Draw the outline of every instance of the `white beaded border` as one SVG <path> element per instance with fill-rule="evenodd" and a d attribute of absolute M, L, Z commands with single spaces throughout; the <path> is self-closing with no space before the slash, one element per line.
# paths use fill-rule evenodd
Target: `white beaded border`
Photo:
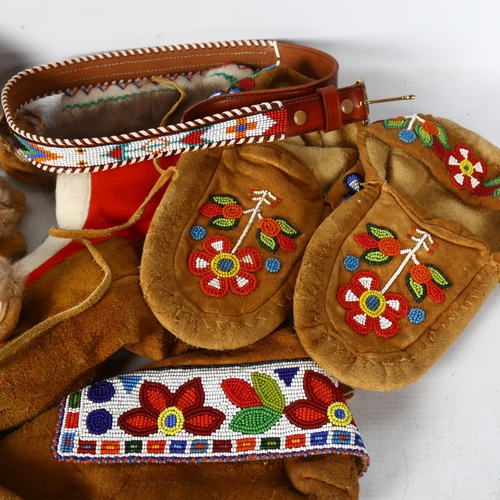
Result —
<path fill-rule="evenodd" d="M 124 142 L 131 144 L 153 138 L 167 138 L 175 133 L 192 132 L 215 123 L 222 125 L 227 121 L 243 116 L 250 117 L 257 113 L 264 113 L 268 111 L 281 111 L 286 109 L 281 101 L 272 101 L 271 103 L 265 102 L 260 104 L 233 110 L 196 120 L 147 131 L 141 131 L 108 138 L 103 138 L 99 145 L 116 146 Z M 258 143 L 279 141 L 286 139 L 286 133 L 255 137 L 256 136 L 214 142 L 201 145 L 189 146 L 156 154 L 151 154 L 129 159 L 123 161 L 90 166 L 83 168 L 72 166 L 57 167 L 38 162 L 20 153 L 25 159 L 42 170 L 54 173 L 90 173 L 107 170 L 156 158 L 196 150 L 249 143 Z M 100 147 L 91 141 L 95 139 L 75 139 L 74 142 L 79 146 L 96 148 Z M 48 139 L 53 147 L 64 147 L 61 139 Z M 73 143 L 70 148 L 64 148 L 69 150 L 75 148 Z M 126 137 L 125 141 L 119 140 Z"/>
<path fill-rule="evenodd" d="M 120 452 L 109 456 L 103 455 L 92 455 L 73 452 L 63 452 L 59 450 L 64 431 L 69 430 L 74 433 L 73 428 L 65 429 L 63 424 L 66 420 L 66 407 L 71 395 L 61 402 L 58 422 L 52 448 L 54 457 L 60 461 L 67 461 L 77 463 L 96 463 L 100 464 L 119 463 L 152 463 L 159 464 L 183 462 L 188 463 L 211 462 L 235 462 L 251 460 L 273 459 L 291 457 L 303 457 L 319 454 L 339 454 L 357 456 L 363 459 L 365 465 L 361 475 L 369 468 L 370 459 L 364 446 L 354 445 L 327 444 L 315 445 L 311 444 L 298 446 L 302 449 L 290 450 L 281 449 L 274 451 L 250 452 L 217 452 L 186 455 L 183 451 L 183 455 L 170 454 L 165 451 L 154 456 L 150 452 L 132 453 Z M 217 383 L 233 376 L 244 379 L 254 370 L 262 370 L 277 373 L 275 367 L 279 368 L 294 367 L 298 366 L 301 374 L 300 380 L 303 384 L 303 376 L 307 370 L 313 370 L 327 376 L 338 387 L 338 381 L 329 375 L 310 359 L 297 359 L 256 363 L 241 365 L 229 365 L 198 367 L 172 367 L 129 374 L 143 377 L 143 381 L 147 379 L 148 374 L 158 377 L 161 372 L 173 371 L 173 380 L 177 382 L 174 386 L 196 376 L 209 376 L 212 371 L 218 371 Z M 295 430 L 291 425 L 291 430 L 277 429 L 267 431 L 280 437 L 292 436 L 295 432 L 310 436 L 324 428 Z M 331 431 L 337 431 L 353 433 L 360 438 L 359 429 L 352 423 L 345 427 L 333 426 L 328 433 L 329 437 Z M 241 435 L 242 439 L 266 438 L 267 432 L 257 435 Z M 117 382 L 123 375 L 107 380 L 111 382 Z M 89 411 L 83 407 L 79 408 L 78 413 Z M 203 436 L 196 437 L 190 441 L 200 440 Z M 101 442 L 103 438 L 96 438 L 96 444 Z M 80 393 L 85 394 L 88 388 L 84 388 Z M 119 437 L 108 436 L 116 441 Z M 182 376 L 183 371 L 186 375 L 185 380 Z M 230 368 L 235 368 L 234 373 Z M 206 398 L 211 393 L 206 393 Z M 132 441 L 134 436 L 129 436 Z M 96 408 L 100 407 L 98 402 Z M 231 439 L 228 435 L 226 439 Z"/>

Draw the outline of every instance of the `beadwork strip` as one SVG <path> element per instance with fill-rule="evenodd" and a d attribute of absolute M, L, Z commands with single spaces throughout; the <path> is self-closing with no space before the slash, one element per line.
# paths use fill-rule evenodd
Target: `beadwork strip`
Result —
<path fill-rule="evenodd" d="M 156 137 L 140 138 L 140 133 L 133 133 L 126 136 L 129 142 L 106 144 L 95 146 L 85 139 L 75 140 L 80 146 L 64 147 L 37 144 L 17 134 L 13 134 L 20 145 L 19 154 L 41 169 L 58 173 L 86 173 L 114 168 L 137 162 L 187 151 L 227 145 L 278 140 L 284 139 L 287 128 L 287 113 L 279 100 L 233 111 L 196 121 L 158 129 L 163 135 Z M 218 119 L 229 118 L 223 121 L 210 124 Z"/>
<path fill-rule="evenodd" d="M 363 460 L 365 473 L 369 465 L 369 457 L 338 383 L 310 359 L 240 365 L 168 368 L 138 372 L 105 380 L 71 394 L 61 403 L 59 419 L 53 445 L 54 456 L 61 461 L 104 464 L 111 463 L 232 462 L 247 460 L 263 460 L 331 453 L 358 456 Z"/>

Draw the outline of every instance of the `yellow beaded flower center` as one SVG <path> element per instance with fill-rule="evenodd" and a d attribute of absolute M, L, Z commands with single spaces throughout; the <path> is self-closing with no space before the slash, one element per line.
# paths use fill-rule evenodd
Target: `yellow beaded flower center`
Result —
<path fill-rule="evenodd" d="M 210 265 L 213 273 L 217 276 L 223 278 L 231 278 L 237 275 L 240 270 L 240 262 L 238 258 L 233 254 L 229 253 L 218 253 L 212 260 Z"/>
<path fill-rule="evenodd" d="M 374 290 L 367 290 L 362 294 L 360 298 L 359 303 L 361 310 L 369 316 L 373 318 L 377 318 L 385 311 L 386 307 L 386 300 L 384 296 L 381 292 Z"/>
<path fill-rule="evenodd" d="M 465 175 L 470 177 L 474 172 L 474 167 L 472 163 L 468 160 L 462 160 L 459 167 L 462 173 Z"/>
<path fill-rule="evenodd" d="M 350 424 L 352 420 L 352 415 L 347 405 L 341 402 L 335 402 L 330 405 L 327 410 L 327 416 L 331 423 L 336 426 L 346 426 Z"/>
<path fill-rule="evenodd" d="M 183 430 L 185 420 L 182 412 L 178 408 L 174 407 L 168 407 L 162 412 L 160 414 L 158 418 L 158 425 L 159 431 L 168 436 L 173 436 L 177 434 Z"/>

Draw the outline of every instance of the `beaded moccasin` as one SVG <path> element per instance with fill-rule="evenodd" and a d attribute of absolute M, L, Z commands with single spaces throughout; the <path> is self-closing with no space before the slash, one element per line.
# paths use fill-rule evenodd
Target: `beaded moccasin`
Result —
<path fill-rule="evenodd" d="M 335 377 L 356 387 L 384 391 L 402 387 L 416 380 L 438 359 L 470 321 L 499 280 L 500 224 L 500 151 L 478 135 L 444 119 L 415 115 L 376 123 L 361 130 L 358 139 L 361 161 L 366 177 L 363 191 L 343 204 L 326 219 L 314 235 L 307 249 L 297 283 L 294 306 L 296 328 L 305 349 L 320 365 Z"/>

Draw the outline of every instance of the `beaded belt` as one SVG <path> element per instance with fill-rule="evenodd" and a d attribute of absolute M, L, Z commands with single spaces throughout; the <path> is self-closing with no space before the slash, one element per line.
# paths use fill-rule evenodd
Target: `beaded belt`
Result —
<path fill-rule="evenodd" d="M 7 123 L 17 142 L 20 155 L 41 169 L 59 173 L 96 172 L 158 157 L 203 148 L 255 142 L 273 141 L 318 130 L 330 131 L 341 128 L 344 124 L 368 120 L 368 103 L 363 82 L 359 81 L 354 85 L 337 90 L 338 63 L 332 56 L 312 48 L 273 41 L 251 40 L 167 46 L 105 53 L 72 59 L 40 66 L 20 72 L 7 83 L 2 93 L 1 101 Z M 88 137 L 76 139 L 53 138 L 36 135 L 20 127 L 15 121 L 16 113 L 26 104 L 40 98 L 77 89 L 131 82 L 141 79 L 203 71 L 230 61 L 259 69 L 281 64 L 311 78 L 311 83 L 283 88 L 253 91 L 215 96 L 198 103 L 187 110 L 181 123 L 107 137 Z"/>

